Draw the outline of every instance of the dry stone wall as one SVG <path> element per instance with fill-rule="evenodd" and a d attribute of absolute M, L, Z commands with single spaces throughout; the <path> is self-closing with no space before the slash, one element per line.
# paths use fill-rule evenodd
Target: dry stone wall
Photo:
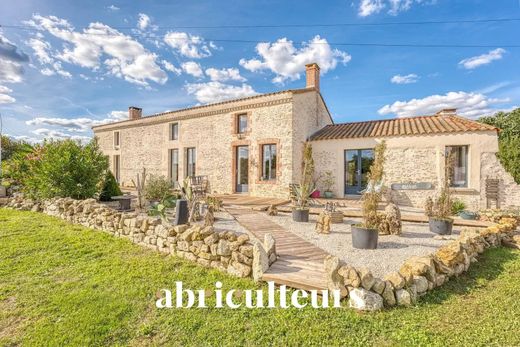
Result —
<path fill-rule="evenodd" d="M 275 245 L 272 237 L 267 236 L 265 243 L 250 239 L 246 233 L 238 235 L 231 231 L 223 232 L 218 232 L 211 226 L 205 227 L 198 225 L 189 226 L 185 225 L 173 226 L 163 224 L 161 219 L 125 212 L 119 212 L 92 199 L 82 200 L 76 200 L 69 198 L 60 198 L 39 202 L 19 197 L 10 200 L 6 207 L 21 210 L 40 212 L 63 219 L 72 223 L 107 232 L 117 237 L 122 237 L 130 240 L 135 243 L 164 253 L 178 256 L 197 263 L 206 267 L 215 268 L 234 276 L 241 277 L 252 277 L 253 271 L 259 276 L 276 260 Z M 263 257 L 255 260 L 255 254 Z M 254 269 L 255 265 L 262 269 Z"/>
<path fill-rule="evenodd" d="M 477 261 L 477 257 L 487 248 L 500 246 L 504 243 L 518 243 L 520 236 L 513 234 L 520 221 L 515 218 L 502 218 L 499 223 L 482 230 L 463 230 L 458 238 L 440 248 L 434 253 L 427 256 L 414 256 L 405 261 L 399 271 L 387 274 L 383 279 L 374 277 L 368 269 L 357 269 L 347 264 L 340 264 L 338 258 L 333 256 L 326 257 L 324 265 L 327 273 L 328 289 L 339 289 L 344 297 L 348 296 L 350 307 L 360 310 L 372 311 L 394 306 L 409 306 L 416 302 L 417 298 L 433 288 L 441 286 L 453 276 L 457 276 L 468 270 L 471 264 Z"/>
<path fill-rule="evenodd" d="M 515 182 L 513 177 L 505 170 L 495 154 L 497 153 L 491 153 L 482 153 L 481 158 L 481 193 L 480 197 L 482 206 L 486 206 L 486 186 L 485 188 L 486 178 L 499 179 L 499 202 L 501 208 L 512 207 L 520 207 L 520 186 Z"/>

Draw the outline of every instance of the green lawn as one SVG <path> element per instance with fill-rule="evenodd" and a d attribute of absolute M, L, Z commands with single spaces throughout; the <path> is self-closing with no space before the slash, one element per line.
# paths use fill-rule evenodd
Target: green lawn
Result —
<path fill-rule="evenodd" d="M 373 314 L 363 314 L 347 309 L 254 309 L 175 309 L 159 310 L 155 308 L 156 292 L 162 288 L 174 288 L 174 281 L 182 280 L 189 289 L 213 288 L 215 281 L 221 280 L 226 288 L 252 289 L 258 287 L 252 281 L 236 279 L 213 270 L 207 270 L 175 257 L 165 256 L 101 232 L 79 227 L 42 214 L 0 209 L 0 345 L 43 345 L 50 346 L 79 345 L 300 345 L 474 345 L 520 345 L 520 252 L 507 249 L 494 249 L 487 251 L 469 273 L 422 298 L 417 306 L 406 309 L 395 309 Z"/>

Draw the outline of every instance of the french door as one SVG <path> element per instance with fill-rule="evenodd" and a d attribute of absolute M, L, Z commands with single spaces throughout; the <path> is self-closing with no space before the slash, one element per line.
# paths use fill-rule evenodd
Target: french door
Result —
<path fill-rule="evenodd" d="M 242 193 L 248 192 L 249 172 L 249 146 L 237 146 L 235 156 L 236 160 L 235 175 L 235 180 L 236 184 L 235 191 Z"/>
<path fill-rule="evenodd" d="M 345 150 L 345 169 L 344 167 L 345 175 L 345 194 L 350 195 L 354 195 L 361 194 L 361 191 L 365 189 L 368 183 L 368 175 L 370 167 L 374 160 L 374 149 L 356 149 L 354 150 Z"/>

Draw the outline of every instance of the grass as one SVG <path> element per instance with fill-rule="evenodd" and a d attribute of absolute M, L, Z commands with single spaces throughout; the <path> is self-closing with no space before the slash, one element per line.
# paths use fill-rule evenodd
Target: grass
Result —
<path fill-rule="evenodd" d="M 159 310 L 155 308 L 156 292 L 162 288 L 174 288 L 174 281 L 183 281 L 186 288 L 213 288 L 216 280 L 223 281 L 225 289 L 235 288 L 252 289 L 262 287 L 249 280 L 236 279 L 216 271 L 205 269 L 175 257 L 165 256 L 101 232 L 73 225 L 42 214 L 0 209 L 0 345 L 44 345 L 48 346 L 81 345 L 99 346 L 104 345 L 196 345 L 379 345 L 383 346 L 430 345 L 436 346 L 457 345 L 520 345 L 520 314 L 520 252 L 502 248 L 488 250 L 467 274 L 424 296 L 416 306 L 406 309 L 399 308 L 372 314 L 359 313 L 349 309 L 225 309 L 173 309 Z"/>

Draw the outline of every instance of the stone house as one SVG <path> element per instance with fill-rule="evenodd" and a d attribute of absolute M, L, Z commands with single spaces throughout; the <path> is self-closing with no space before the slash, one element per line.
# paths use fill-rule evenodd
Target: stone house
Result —
<path fill-rule="evenodd" d="M 391 190 L 393 198 L 402 205 L 422 206 L 427 196 L 434 194 L 444 178 L 444 158 L 446 151 L 452 151 L 456 160 L 452 179 L 456 196 L 465 201 L 470 208 L 476 209 L 486 207 L 486 178 L 500 178 L 500 206 L 520 205 L 520 188 L 502 168 L 494 155 L 498 150 L 497 129 L 457 116 L 455 110 L 442 110 L 437 115 L 376 121 L 335 124 L 320 92 L 318 64 L 307 64 L 306 69 L 306 87 L 301 89 L 287 90 L 161 113 L 143 117 L 141 108 L 130 107 L 128 120 L 98 126 L 92 128 L 102 150 L 110 157 L 111 167 L 120 185 L 131 186 L 136 175 L 145 167 L 148 173 L 167 176 L 176 183 L 188 176 L 207 176 L 212 193 L 242 193 L 257 196 L 288 198 L 290 184 L 300 182 L 303 143 L 312 141 L 317 175 L 330 171 L 335 181 L 333 191 L 336 197 L 357 198 L 366 183 L 366 173 L 373 157 L 373 147 L 385 138 L 388 146 L 385 183 Z"/>

